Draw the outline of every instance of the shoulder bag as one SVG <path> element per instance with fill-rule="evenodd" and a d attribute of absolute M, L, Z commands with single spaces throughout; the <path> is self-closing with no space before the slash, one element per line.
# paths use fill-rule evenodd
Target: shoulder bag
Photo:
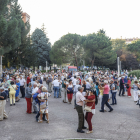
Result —
<path fill-rule="evenodd" d="M 41 109 L 46 109 L 47 105 L 46 107 L 46 101 L 44 104 L 40 105 L 40 109 L 43 110 Z M 46 99 L 45 98 L 45 100 L 46 100 Z"/>
<path fill-rule="evenodd" d="M 93 102 L 92 106 L 88 106 L 86 105 L 84 109 L 84 110 L 88 112 L 92 112 L 92 109 L 94 102 Z"/>

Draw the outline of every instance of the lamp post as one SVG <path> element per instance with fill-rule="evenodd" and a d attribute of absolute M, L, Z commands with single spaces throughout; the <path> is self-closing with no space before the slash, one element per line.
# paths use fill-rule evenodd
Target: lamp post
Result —
<path fill-rule="evenodd" d="M 2 76 L 2 56 L 0 56 L 0 79 Z"/>

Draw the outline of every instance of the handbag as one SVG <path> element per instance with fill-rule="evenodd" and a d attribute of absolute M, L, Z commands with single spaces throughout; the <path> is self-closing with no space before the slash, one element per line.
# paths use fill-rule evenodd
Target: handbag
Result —
<path fill-rule="evenodd" d="M 46 109 L 47 105 L 46 107 L 46 103 L 45 103 L 41 105 L 40 104 L 40 109 Z"/>
<path fill-rule="evenodd" d="M 127 84 L 126 86 L 127 90 L 129 88 L 129 84 Z"/>
<path fill-rule="evenodd" d="M 84 109 L 84 110 L 88 112 L 92 112 L 92 107 L 93 106 L 94 102 L 93 102 L 92 106 L 89 106 L 86 105 Z"/>

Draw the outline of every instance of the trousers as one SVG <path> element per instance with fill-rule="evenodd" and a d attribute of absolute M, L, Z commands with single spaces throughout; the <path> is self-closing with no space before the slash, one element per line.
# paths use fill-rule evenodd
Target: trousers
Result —
<path fill-rule="evenodd" d="M 9 93 L 10 99 L 10 104 L 12 104 L 12 99 L 14 104 L 15 104 L 15 92 L 11 92 Z"/>
<path fill-rule="evenodd" d="M 103 97 L 102 101 L 102 105 L 101 110 L 104 111 L 104 106 L 106 103 L 106 105 L 110 110 L 113 109 L 109 104 L 108 102 L 109 96 L 109 94 L 104 94 Z"/>
<path fill-rule="evenodd" d="M 26 98 L 27 106 L 27 111 L 25 112 L 29 113 L 32 113 L 32 105 L 31 98 Z"/>
<path fill-rule="evenodd" d="M 133 91 L 134 101 L 138 101 L 138 91 Z"/>
<path fill-rule="evenodd" d="M 54 85 L 54 97 L 60 98 L 59 97 L 59 87 L 55 87 Z"/>
<path fill-rule="evenodd" d="M 49 82 L 48 87 L 48 92 L 51 93 L 52 91 L 51 87 L 52 89 L 52 82 Z"/>
<path fill-rule="evenodd" d="M 67 95 L 66 90 L 65 88 L 62 88 L 63 95 L 63 99 L 65 103 L 66 101 L 66 93 Z"/>
<path fill-rule="evenodd" d="M 0 120 L 3 120 L 3 118 L 8 118 L 8 117 L 5 110 L 6 100 L 0 100 Z"/>
<path fill-rule="evenodd" d="M 120 90 L 119 95 L 121 95 L 121 91 L 123 96 L 124 94 L 124 87 L 120 87 Z"/>
<path fill-rule="evenodd" d="M 38 110 L 36 101 L 33 99 L 33 103 L 32 101 L 34 111 L 37 112 Z"/>
<path fill-rule="evenodd" d="M 92 122 L 91 124 L 92 116 L 93 116 L 92 112 L 86 112 L 86 114 L 85 118 L 87 122 L 89 127 L 89 131 L 92 131 Z"/>
<path fill-rule="evenodd" d="M 84 126 L 84 115 L 82 106 L 76 105 L 76 109 L 78 114 L 78 130 L 82 130 L 82 129 Z"/>
<path fill-rule="evenodd" d="M 112 104 L 117 104 L 116 95 L 117 92 L 112 92 Z"/>
<path fill-rule="evenodd" d="M 24 86 L 20 86 L 20 90 L 23 98 L 24 96 L 25 98 L 25 90 Z"/>

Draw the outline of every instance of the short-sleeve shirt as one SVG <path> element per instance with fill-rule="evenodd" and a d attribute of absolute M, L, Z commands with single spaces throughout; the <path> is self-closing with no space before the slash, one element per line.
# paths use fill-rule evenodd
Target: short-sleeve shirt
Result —
<path fill-rule="evenodd" d="M 10 93 L 16 93 L 16 85 L 11 85 L 9 86 L 10 90 Z"/>
<path fill-rule="evenodd" d="M 25 79 L 21 78 L 23 79 L 20 79 L 20 86 L 24 86 L 25 81 L 26 83 Z"/>
<path fill-rule="evenodd" d="M 83 106 L 83 101 L 86 100 L 84 96 L 83 96 L 81 92 L 78 91 L 76 94 L 76 104 L 80 106 Z"/>
<path fill-rule="evenodd" d="M 110 89 L 108 84 L 104 86 L 104 90 L 103 94 L 109 94 L 109 91 Z"/>

